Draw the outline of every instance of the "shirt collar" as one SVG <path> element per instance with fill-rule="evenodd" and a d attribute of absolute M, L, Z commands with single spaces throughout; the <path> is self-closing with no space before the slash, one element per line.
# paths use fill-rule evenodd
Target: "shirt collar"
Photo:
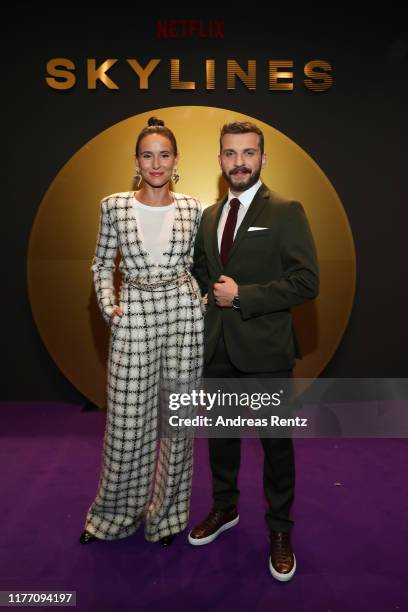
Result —
<path fill-rule="evenodd" d="M 241 204 L 247 208 L 248 208 L 252 201 L 256 193 L 261 186 L 262 182 L 259 178 L 257 182 L 251 187 L 242 193 L 238 196 L 232 194 L 230 190 L 228 190 L 228 198 L 225 206 L 228 206 L 230 202 L 233 198 L 238 198 Z"/>

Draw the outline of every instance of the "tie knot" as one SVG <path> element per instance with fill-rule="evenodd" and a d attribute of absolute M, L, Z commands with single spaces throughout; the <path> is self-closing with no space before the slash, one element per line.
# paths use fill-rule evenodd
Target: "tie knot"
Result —
<path fill-rule="evenodd" d="M 239 199 L 235 198 L 232 198 L 229 203 L 231 209 L 234 210 L 238 210 L 240 205 L 240 203 Z"/>

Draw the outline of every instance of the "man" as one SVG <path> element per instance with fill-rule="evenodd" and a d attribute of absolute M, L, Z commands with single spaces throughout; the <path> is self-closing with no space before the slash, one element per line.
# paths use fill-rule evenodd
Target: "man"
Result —
<path fill-rule="evenodd" d="M 260 180 L 260 173 L 266 162 L 263 133 L 255 124 L 244 122 L 235 122 L 222 126 L 219 161 L 222 173 L 229 186 L 228 193 L 221 202 L 207 208 L 204 212 L 196 241 L 193 271 L 204 295 L 208 291 L 208 304 L 205 320 L 205 378 L 253 377 L 290 378 L 298 351 L 289 308 L 317 297 L 319 281 L 315 247 L 306 216 L 300 203 L 287 200 L 267 188 Z M 296 560 L 290 543 L 290 530 L 293 524 L 290 512 L 294 495 L 295 470 L 292 438 L 261 438 L 264 454 L 264 487 L 268 505 L 266 519 L 270 532 L 269 568 L 273 577 L 283 582 L 291 579 L 296 569 Z M 189 533 L 189 542 L 193 545 L 209 544 L 224 531 L 236 525 L 239 520 L 237 505 L 239 493 L 237 485 L 240 459 L 240 438 L 223 439 L 211 438 L 209 442 L 213 492 L 213 508 L 209 515 Z"/>

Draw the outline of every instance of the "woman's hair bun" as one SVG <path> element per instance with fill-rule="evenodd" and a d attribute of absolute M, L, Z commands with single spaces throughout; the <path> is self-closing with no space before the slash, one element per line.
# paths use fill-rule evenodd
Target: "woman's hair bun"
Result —
<path fill-rule="evenodd" d="M 163 126 L 165 125 L 163 120 L 161 120 L 156 117 L 150 117 L 148 121 L 148 126 Z"/>

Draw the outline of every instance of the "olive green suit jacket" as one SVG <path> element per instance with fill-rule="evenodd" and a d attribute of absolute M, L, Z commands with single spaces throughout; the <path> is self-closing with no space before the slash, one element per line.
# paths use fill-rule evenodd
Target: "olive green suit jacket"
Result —
<path fill-rule="evenodd" d="M 204 210 L 195 245 L 193 273 L 199 284 L 203 295 L 208 292 L 208 303 L 205 316 L 205 363 L 209 362 L 213 356 L 219 337 L 223 333 L 228 353 L 235 367 L 244 372 L 265 372 L 291 369 L 300 354 L 293 327 L 291 307 L 312 299 L 318 295 L 319 277 L 316 251 L 310 228 L 302 205 L 298 202 L 287 200 L 262 185 L 254 197 L 236 234 L 226 266 L 222 264 L 218 248 L 217 229 L 221 213 L 227 197 Z M 213 285 L 222 274 L 232 277 L 239 286 L 240 311 L 227 307 L 218 307 L 214 300 Z M 266 228 L 248 232 L 250 227 Z"/>

